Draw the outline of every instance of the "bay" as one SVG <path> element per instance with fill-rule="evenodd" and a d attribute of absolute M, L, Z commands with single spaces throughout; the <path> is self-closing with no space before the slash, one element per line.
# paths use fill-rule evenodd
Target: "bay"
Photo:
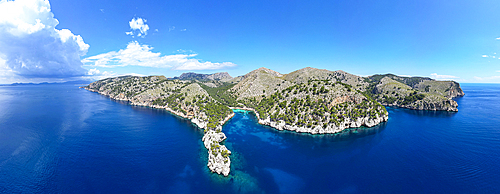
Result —
<path fill-rule="evenodd" d="M 202 132 L 188 121 L 162 110 L 133 106 L 79 88 L 74 84 L 48 84 L 40 85 L 0 86 L 0 192 L 5 193 L 223 193 L 308 193 L 312 192 L 333 193 L 500 193 L 500 166 L 496 163 L 500 158 L 500 112 L 500 84 L 461 84 L 466 96 L 457 99 L 460 112 L 454 113 L 438 111 L 420 111 L 388 107 L 389 121 L 370 129 L 360 128 L 333 135 L 314 135 L 275 130 L 258 124 L 253 113 L 240 111 L 222 128 L 228 137 L 225 143 L 233 153 L 231 175 L 224 177 L 210 173 L 206 165 L 206 151 L 201 142 Z"/>

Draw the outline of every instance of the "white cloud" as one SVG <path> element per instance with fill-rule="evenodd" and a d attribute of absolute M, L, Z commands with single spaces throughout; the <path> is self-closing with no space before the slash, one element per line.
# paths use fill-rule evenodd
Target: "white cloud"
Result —
<path fill-rule="evenodd" d="M 459 77 L 451 75 L 438 75 L 437 73 L 434 73 L 430 74 L 432 78 L 437 79 L 454 79 L 459 78 Z"/>
<path fill-rule="evenodd" d="M 169 32 L 175 30 L 175 26 L 171 26 L 173 27 L 169 27 Z"/>
<path fill-rule="evenodd" d="M 182 54 L 180 53 L 184 54 L 188 53 L 193 54 L 197 54 L 192 50 L 179 49 L 174 52 L 172 53 L 177 53 Z"/>
<path fill-rule="evenodd" d="M 172 68 L 174 70 L 211 70 L 227 68 L 237 66 L 233 63 L 229 62 L 216 63 L 208 62 L 200 62 L 199 60 L 193 59 L 184 59 L 182 63 L 179 65 Z M 194 56 L 197 54 L 193 54 L 189 56 Z"/>
<path fill-rule="evenodd" d="M 474 79 L 481 82 L 500 82 L 500 76 L 494 76 L 486 77 L 482 77 L 474 76 Z"/>
<path fill-rule="evenodd" d="M 84 42 L 82 36 L 74 35 L 69 29 L 54 29 L 59 23 L 51 11 L 48 0 L 20 0 L 12 1 L 0 0 L 0 56 L 5 61 L 3 71 L 7 71 L 11 74 L 19 77 L 40 78 L 64 78 L 85 75 L 86 70 L 82 68 L 82 63 L 80 57 L 87 53 L 89 45 Z"/>
<path fill-rule="evenodd" d="M 146 76 L 146 75 L 135 73 L 127 73 L 119 74 L 112 71 L 104 71 L 102 72 L 96 68 L 92 69 L 89 69 L 87 73 L 87 76 L 81 77 L 81 79 L 90 80 L 100 80 L 111 77 L 126 76 L 126 75 L 137 76 L 142 76 L 140 77 Z"/>
<path fill-rule="evenodd" d="M 147 35 L 147 31 L 149 30 L 149 26 L 146 24 L 147 20 L 142 18 L 132 18 L 132 20 L 128 22 L 132 31 L 130 32 L 126 32 L 127 35 L 133 35 L 134 33 L 134 31 L 138 31 L 137 36 L 139 36 L 143 38 Z"/>
<path fill-rule="evenodd" d="M 483 59 L 484 58 L 490 57 L 487 55 L 482 55 Z"/>
<path fill-rule="evenodd" d="M 496 40 L 500 40 L 500 37 L 499 37 L 497 38 L 496 39 Z"/>
<path fill-rule="evenodd" d="M 186 31 L 188 29 L 181 29 L 183 30 L 179 30 L 182 31 Z"/>
<path fill-rule="evenodd" d="M 236 64 L 229 62 L 216 63 L 210 62 L 202 62 L 198 59 L 193 59 L 198 54 L 178 54 L 161 56 L 161 53 L 156 53 L 151 51 L 153 48 L 147 45 L 141 45 L 136 41 L 132 41 L 127 46 L 127 48 L 119 50 L 88 57 L 82 60 L 85 66 L 96 67 L 109 67 L 107 68 L 126 66 L 138 66 L 162 68 L 169 68 L 175 70 L 210 70 L 227 68 L 236 66 Z"/>
<path fill-rule="evenodd" d="M 99 70 L 96 68 L 92 69 L 90 69 L 87 73 L 87 75 L 92 75 L 90 76 L 95 75 L 96 75 L 100 74 L 100 70 Z"/>

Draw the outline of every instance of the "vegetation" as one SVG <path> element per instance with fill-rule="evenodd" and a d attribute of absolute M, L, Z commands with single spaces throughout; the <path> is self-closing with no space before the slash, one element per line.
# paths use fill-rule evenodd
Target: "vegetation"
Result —
<path fill-rule="evenodd" d="M 417 94 L 416 90 L 415 92 L 405 97 L 401 104 L 405 105 L 413 103 L 417 101 L 417 100 L 421 100 L 425 98 L 425 95 L 423 94 Z"/>
<path fill-rule="evenodd" d="M 288 125 L 293 125 L 301 127 L 313 128 L 319 125 L 325 128 L 331 125 L 339 126 L 348 118 L 354 120 L 366 117 L 376 118 L 376 115 L 382 116 L 386 111 L 384 107 L 368 96 L 364 97 L 364 100 L 358 103 L 349 101 L 334 105 L 332 103 L 336 96 L 330 93 L 340 90 L 347 92 L 356 92 L 352 95 L 357 95 L 360 99 L 364 96 L 358 91 L 354 91 L 350 85 L 340 82 L 331 82 L 328 80 L 310 80 L 306 83 L 291 86 L 281 91 L 264 98 L 259 102 L 254 98 L 248 98 L 241 102 L 247 106 L 254 108 L 261 119 L 269 118 L 272 122 L 283 122 Z"/>
<path fill-rule="evenodd" d="M 205 129 L 204 144 L 208 150 L 210 158 L 222 156 L 224 165 L 228 165 L 230 153 L 225 146 L 220 144 L 224 139 L 221 131 L 223 122 L 232 112 L 229 107 L 240 107 L 244 106 L 253 108 L 260 119 L 295 127 L 314 129 L 326 129 L 330 132 L 362 124 L 371 126 L 382 120 L 376 118 L 387 118 L 387 110 L 380 103 L 398 106 L 424 108 L 429 107 L 433 109 L 440 108 L 444 110 L 456 110 L 456 102 L 449 99 L 460 94 L 461 90 L 458 83 L 434 81 L 429 78 L 411 77 L 401 77 L 390 74 L 382 75 L 376 75 L 364 78 L 341 71 L 320 70 L 312 68 L 306 68 L 284 75 L 265 68 L 260 68 L 244 76 L 233 78 L 226 73 L 218 73 L 207 75 L 192 73 L 187 73 L 178 78 L 168 79 L 163 76 L 150 76 L 146 77 L 126 76 L 106 79 L 92 83 L 85 88 L 121 100 L 126 100 L 135 105 L 165 108 L 180 116 L 191 119 Z"/>
<path fill-rule="evenodd" d="M 235 107 L 238 106 L 237 99 L 235 95 L 228 90 L 233 87 L 236 84 L 227 83 L 223 83 L 223 85 L 218 87 L 210 87 L 206 85 L 202 84 L 201 87 L 207 91 L 209 95 L 217 101 L 227 106 Z"/>
<path fill-rule="evenodd" d="M 305 68 L 286 75 L 282 75 L 269 69 L 261 68 L 241 77 L 233 79 L 226 73 L 208 75 L 184 74 L 181 79 L 167 79 L 162 76 L 156 76 L 142 77 L 128 76 L 107 79 L 92 83 L 88 88 L 97 89 L 112 97 L 129 100 L 137 104 L 147 104 L 170 108 L 174 111 L 206 122 L 208 130 L 217 130 L 223 120 L 233 112 L 227 107 L 240 107 L 245 106 L 255 109 L 257 115 L 262 119 L 269 119 L 275 122 L 283 122 L 289 125 L 313 128 L 317 126 L 324 128 L 331 126 L 339 126 L 348 120 L 352 121 L 361 118 L 374 118 L 386 114 L 386 110 L 380 103 L 401 106 L 414 105 L 417 101 L 425 99 L 444 99 L 438 95 L 447 95 L 451 89 L 457 90 L 458 84 L 437 82 L 429 78 L 413 77 L 402 77 L 391 74 L 377 75 L 363 78 L 340 71 L 333 72 L 311 68 Z M 427 95 L 432 89 L 433 95 Z"/>
<path fill-rule="evenodd" d="M 225 117 L 226 117 L 233 112 L 226 106 L 225 106 L 218 102 L 212 100 L 208 100 L 210 101 L 204 103 L 198 102 L 198 107 L 201 107 L 202 111 L 205 113 L 208 118 L 208 123 L 207 125 L 208 129 L 216 129 L 217 125 L 222 121 L 223 121 Z"/>

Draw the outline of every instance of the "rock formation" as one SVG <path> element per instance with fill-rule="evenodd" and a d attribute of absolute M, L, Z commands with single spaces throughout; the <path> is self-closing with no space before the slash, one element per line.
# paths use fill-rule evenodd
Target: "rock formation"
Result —
<path fill-rule="evenodd" d="M 371 127 L 388 120 L 388 113 L 383 105 L 422 110 L 458 111 L 458 104 L 452 99 L 464 95 L 459 84 L 453 81 L 437 81 L 429 78 L 415 77 L 403 77 L 390 74 L 362 77 L 350 74 L 343 71 L 332 71 L 307 67 L 287 74 L 283 74 L 266 68 L 259 68 L 247 74 L 233 78 L 227 72 L 211 74 L 184 73 L 179 77 L 168 79 L 163 76 L 149 76 L 145 77 L 127 76 L 106 79 L 94 82 L 84 88 L 117 100 L 128 101 L 132 105 L 145 106 L 167 110 L 180 117 L 188 119 L 204 131 L 202 140 L 208 153 L 208 162 L 207 167 L 213 172 L 227 176 L 230 172 L 230 151 L 222 144 L 226 137 L 222 130 L 222 125 L 235 115 L 230 109 L 241 109 L 250 110 L 255 112 L 260 124 L 267 125 L 277 129 L 313 134 L 336 133 L 348 128 L 364 127 Z"/>

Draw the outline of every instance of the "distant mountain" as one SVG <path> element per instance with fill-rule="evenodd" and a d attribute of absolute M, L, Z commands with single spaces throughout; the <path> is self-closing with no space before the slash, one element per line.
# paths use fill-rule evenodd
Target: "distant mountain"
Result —
<path fill-rule="evenodd" d="M 181 117 L 187 118 L 204 130 L 205 134 L 202 140 L 208 151 L 209 162 L 208 166 L 212 172 L 228 175 L 230 168 L 229 150 L 221 143 L 226 137 L 222 131 L 222 125 L 234 115 L 230 108 L 246 109 L 254 111 L 260 123 L 281 130 L 288 130 L 315 134 L 320 133 L 336 133 L 348 128 L 364 126 L 371 127 L 388 120 L 388 113 L 383 105 L 422 110 L 433 110 L 458 111 L 458 104 L 452 99 L 464 95 L 459 83 L 452 81 L 437 81 L 430 78 L 418 77 L 405 77 L 389 74 L 361 77 L 342 71 L 332 71 L 308 67 L 286 74 L 281 73 L 262 67 L 244 75 L 233 78 L 227 72 L 211 74 L 184 73 L 173 79 L 168 79 L 163 76 L 151 76 L 145 77 L 129 76 L 110 78 L 91 83 L 85 88 L 117 100 L 129 101 L 133 105 L 137 105 L 165 109 Z"/>
<path fill-rule="evenodd" d="M 50 82 L 33 83 L 20 83 L 4 84 L 0 84 L 0 86 L 17 86 L 34 85 L 44 85 L 61 84 L 74 84 L 87 85 L 91 83 L 91 81 L 85 80 L 76 80 L 74 81 L 59 82 L 55 82 L 49 83 Z"/>
<path fill-rule="evenodd" d="M 178 77 L 174 77 L 174 79 L 187 80 L 191 80 L 206 81 L 210 80 L 223 81 L 229 80 L 233 78 L 226 72 L 222 72 L 211 74 L 201 74 L 190 72 L 188 73 L 184 73 L 182 74 Z"/>

